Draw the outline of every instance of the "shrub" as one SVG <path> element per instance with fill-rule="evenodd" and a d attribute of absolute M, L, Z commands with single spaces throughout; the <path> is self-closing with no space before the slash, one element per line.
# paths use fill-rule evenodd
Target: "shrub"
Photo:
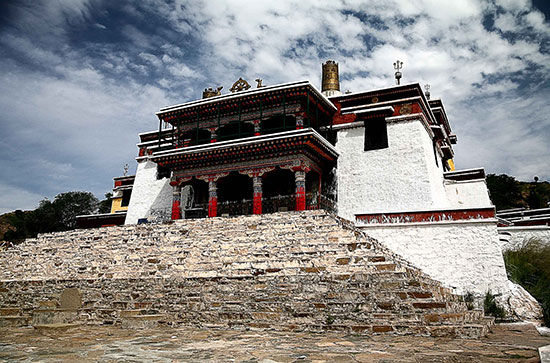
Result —
<path fill-rule="evenodd" d="M 492 316 L 496 318 L 497 319 L 501 319 L 505 318 L 506 314 L 505 310 L 501 307 L 498 304 L 495 299 L 495 295 L 491 294 L 490 290 L 486 293 L 484 301 L 484 307 L 485 315 L 488 316 Z"/>
<path fill-rule="evenodd" d="M 512 250 L 505 251 L 504 258 L 509 279 L 520 285 L 525 289 L 541 304 L 543 311 L 543 318 L 546 326 L 550 326 L 550 243 L 545 243 L 538 239 L 530 239 L 519 248 Z"/>

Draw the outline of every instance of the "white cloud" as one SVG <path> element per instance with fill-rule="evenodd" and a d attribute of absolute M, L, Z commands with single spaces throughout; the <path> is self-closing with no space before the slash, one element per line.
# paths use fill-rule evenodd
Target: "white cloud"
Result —
<path fill-rule="evenodd" d="M 543 178 L 550 178 L 549 171 L 537 170 L 548 160 L 550 131 L 543 114 L 548 114 L 550 55 L 540 44 L 548 44 L 550 28 L 540 11 L 532 9 L 530 1 L 500 0 L 495 2 L 467 0 L 447 2 L 437 0 L 397 1 L 378 0 L 362 1 L 309 0 L 268 2 L 175 0 L 169 3 L 153 0 L 124 5 L 122 11 L 137 22 L 161 18 L 164 23 L 145 28 L 121 18 L 119 29 L 107 22 L 110 31 L 125 39 L 114 44 L 88 43 L 78 48 L 70 39 L 74 25 L 105 29 L 104 20 L 94 18 L 94 9 L 103 8 L 100 1 L 53 0 L 33 6 L 14 5 L 14 30 L 8 27 L 0 32 L 0 45 L 10 55 L 0 60 L 0 110 L 5 120 L 18 120 L 0 125 L 5 139 L 33 148 L 26 156 L 30 167 L 43 173 L 45 188 L 51 195 L 70 189 L 92 189 L 99 197 L 126 161 L 132 162 L 138 133 L 157 127 L 154 112 L 163 106 L 197 98 L 205 87 L 223 85 L 225 91 L 240 76 L 251 81 L 260 76 L 265 85 L 307 79 L 319 87 L 321 63 L 329 58 L 339 61 L 343 88 L 357 92 L 394 84 L 392 63 L 398 58 L 404 62 L 403 82 L 431 83 L 433 97 L 442 97 L 453 127 L 459 138 L 456 161 L 459 167 L 486 166 L 489 171 L 505 171 L 520 178 L 530 179 L 535 172 Z M 484 29 L 483 20 L 490 15 L 494 16 L 496 31 Z M 15 188 L 18 178 L 2 176 L 3 187 Z M 29 191 L 26 198 L 42 198 Z"/>

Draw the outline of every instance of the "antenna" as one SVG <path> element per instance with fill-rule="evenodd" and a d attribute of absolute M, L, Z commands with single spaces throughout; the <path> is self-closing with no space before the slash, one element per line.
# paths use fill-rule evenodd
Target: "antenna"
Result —
<path fill-rule="evenodd" d="M 402 69 L 403 64 L 404 63 L 398 60 L 397 61 L 393 63 L 394 69 L 396 70 L 395 75 L 395 77 L 397 85 L 400 85 L 400 80 L 402 76 L 402 74 L 400 71 L 400 69 Z"/>

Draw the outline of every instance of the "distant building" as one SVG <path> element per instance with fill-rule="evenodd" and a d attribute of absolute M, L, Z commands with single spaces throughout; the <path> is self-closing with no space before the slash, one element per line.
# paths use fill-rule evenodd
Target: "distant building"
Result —
<path fill-rule="evenodd" d="M 125 176 L 115 177 L 114 180 L 113 196 L 111 198 L 111 209 L 110 213 L 77 216 L 76 222 L 78 228 L 93 228 L 117 225 L 123 225 L 125 221 L 133 186 L 135 175 Z"/>

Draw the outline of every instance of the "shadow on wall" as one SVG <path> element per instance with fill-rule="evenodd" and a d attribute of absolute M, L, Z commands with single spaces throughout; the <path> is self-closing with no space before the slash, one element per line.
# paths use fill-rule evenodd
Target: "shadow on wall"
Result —
<path fill-rule="evenodd" d="M 149 222 L 166 222 L 171 220 L 171 212 L 172 192 L 172 188 L 169 183 L 169 178 L 160 179 L 165 182 L 152 204 L 146 216 Z"/>

